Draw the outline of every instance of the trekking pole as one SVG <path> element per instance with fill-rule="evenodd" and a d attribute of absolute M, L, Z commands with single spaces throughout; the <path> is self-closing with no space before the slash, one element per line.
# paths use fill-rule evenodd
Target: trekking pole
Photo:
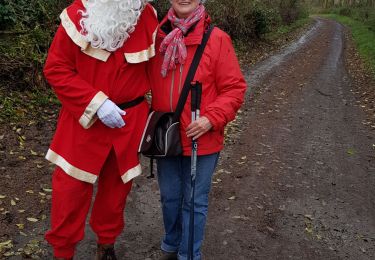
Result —
<path fill-rule="evenodd" d="M 194 217 L 195 187 L 197 160 L 197 155 L 198 147 L 197 140 L 192 140 L 191 166 L 191 188 L 190 207 L 189 230 L 188 253 L 188 260 L 193 260 L 194 254 Z M 202 84 L 199 82 L 195 82 L 191 87 L 191 106 L 192 122 L 199 119 L 200 113 L 200 108 L 202 89 Z"/>

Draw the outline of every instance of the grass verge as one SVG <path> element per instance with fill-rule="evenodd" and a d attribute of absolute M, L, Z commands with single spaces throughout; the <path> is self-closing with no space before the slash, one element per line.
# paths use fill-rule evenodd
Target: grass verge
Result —
<path fill-rule="evenodd" d="M 271 40 L 271 41 L 277 39 L 286 35 L 294 31 L 303 27 L 312 22 L 312 19 L 308 17 L 306 18 L 300 19 L 290 25 L 283 25 L 281 26 L 276 30 L 267 34 L 266 37 L 266 39 Z"/>
<path fill-rule="evenodd" d="M 325 14 L 320 16 L 328 18 L 333 19 L 345 25 L 351 29 L 351 32 L 359 53 L 374 76 L 375 76 L 375 33 L 369 29 L 369 27 L 361 22 L 345 16 L 341 16 L 336 14 Z"/>

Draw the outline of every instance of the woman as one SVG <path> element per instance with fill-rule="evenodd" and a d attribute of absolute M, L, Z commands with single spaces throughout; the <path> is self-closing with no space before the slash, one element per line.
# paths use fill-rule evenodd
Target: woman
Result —
<path fill-rule="evenodd" d="M 165 232 L 161 247 L 164 253 L 162 259 L 187 259 L 189 224 L 190 194 L 191 185 L 190 176 L 190 159 L 192 138 L 198 140 L 198 154 L 194 214 L 195 221 L 194 230 L 194 259 L 201 259 L 201 245 L 203 240 L 208 206 L 208 196 L 211 184 L 211 179 L 218 160 L 220 150 L 223 148 L 224 128 L 227 123 L 235 118 L 235 114 L 243 102 L 246 84 L 242 74 L 229 36 L 218 28 L 214 28 L 212 32 L 195 75 L 194 81 L 200 81 L 203 86 L 201 106 L 201 116 L 197 121 L 191 122 L 190 99 L 186 103 L 180 119 L 181 125 L 181 137 L 183 149 L 183 156 L 158 159 L 157 164 Z M 201 42 L 204 33 L 211 22 L 203 4 L 204 0 L 170 0 L 172 6 L 167 15 L 162 21 L 159 27 L 156 40 L 156 48 L 159 52 L 151 63 L 149 69 L 152 88 L 152 109 L 156 111 L 174 111 L 196 49 Z"/>

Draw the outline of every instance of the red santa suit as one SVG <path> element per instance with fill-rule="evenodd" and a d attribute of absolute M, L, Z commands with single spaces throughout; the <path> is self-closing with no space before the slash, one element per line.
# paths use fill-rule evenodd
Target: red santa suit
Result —
<path fill-rule="evenodd" d="M 92 185 L 100 174 L 99 182 L 103 195 L 98 194 L 94 206 L 98 214 L 90 219 L 94 228 L 96 219 L 102 219 L 103 224 L 114 222 L 112 226 L 98 233 L 99 242 L 111 244 L 122 229 L 122 211 L 120 224 L 113 219 L 99 216 L 103 210 L 115 217 L 124 206 L 126 196 L 130 189 L 132 179 L 142 173 L 137 151 L 149 109 L 147 101 L 125 110 L 126 114 L 123 118 L 126 124 L 124 127 L 111 129 L 98 120 L 96 113 L 99 108 L 108 98 L 117 104 L 122 104 L 143 96 L 149 91 L 150 87 L 146 73 L 146 62 L 155 55 L 155 38 L 158 24 L 155 10 L 148 4 L 144 7 L 134 30 L 121 48 L 113 52 L 91 47 L 80 32 L 81 10 L 84 10 L 84 0 L 74 0 L 76 1 L 62 12 L 60 25 L 50 48 L 44 71 L 47 80 L 53 88 L 62 104 L 55 134 L 46 157 L 51 162 L 58 166 L 53 178 L 52 229 L 45 237 L 54 247 L 56 257 L 71 257 L 75 245 L 83 236 L 84 221 L 91 201 Z M 115 185 L 100 184 L 109 180 L 116 183 L 119 179 L 121 183 L 117 190 L 121 194 L 116 194 L 116 189 L 111 191 L 116 195 L 110 197 L 118 201 L 108 200 L 105 190 Z M 116 207 L 117 213 L 111 213 L 102 203 L 108 203 L 107 207 Z M 115 173 L 115 177 L 102 177 L 103 171 Z M 80 223 L 72 224 L 78 217 Z M 67 232 L 74 225 L 78 227 Z M 96 225 L 98 229 L 104 225 Z"/>

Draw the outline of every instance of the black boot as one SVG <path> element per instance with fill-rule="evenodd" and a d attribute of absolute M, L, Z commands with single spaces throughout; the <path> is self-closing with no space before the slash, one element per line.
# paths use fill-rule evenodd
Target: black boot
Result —
<path fill-rule="evenodd" d="M 160 260 L 175 260 L 179 259 L 177 258 L 177 254 L 175 251 L 174 253 L 166 252 L 163 251 Z"/>
<path fill-rule="evenodd" d="M 117 260 L 115 253 L 114 246 L 113 244 L 102 245 L 98 244 L 97 249 L 95 260 Z"/>

